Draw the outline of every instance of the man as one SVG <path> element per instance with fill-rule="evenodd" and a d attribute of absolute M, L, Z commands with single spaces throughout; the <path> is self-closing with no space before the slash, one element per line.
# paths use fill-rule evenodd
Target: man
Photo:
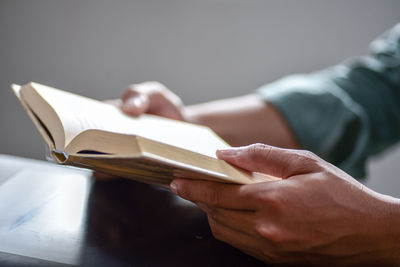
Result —
<path fill-rule="evenodd" d="M 208 216 L 209 223 L 215 237 L 257 258 L 269 263 L 341 264 L 400 264 L 400 199 L 380 194 L 365 187 L 341 169 L 357 177 L 363 177 L 365 161 L 368 157 L 380 152 L 400 139 L 400 24 L 371 44 L 371 54 L 367 57 L 342 64 L 316 73 L 288 77 L 258 89 L 256 93 L 240 97 L 184 107 L 180 99 L 159 82 L 149 82 L 133 85 L 123 93 L 120 104 L 127 114 L 138 115 L 145 112 L 206 125 L 213 129 L 231 144 L 240 147 L 217 151 L 219 158 L 246 170 L 261 172 L 281 177 L 281 181 L 244 185 L 233 185 L 176 178 L 170 186 L 172 192 L 197 204 Z M 341 168 L 336 167 L 318 157 L 319 156 Z M 316 154 L 294 148 L 308 149 Z"/>

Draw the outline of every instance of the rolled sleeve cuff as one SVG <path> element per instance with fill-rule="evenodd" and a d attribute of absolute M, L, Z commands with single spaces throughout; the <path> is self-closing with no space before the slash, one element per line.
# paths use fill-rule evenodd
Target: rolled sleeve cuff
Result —
<path fill-rule="evenodd" d="M 255 91 L 261 98 L 275 106 L 286 120 L 296 137 L 302 148 L 312 151 L 326 160 L 340 167 L 354 176 L 361 177 L 365 175 L 363 147 L 367 141 L 368 137 L 368 132 L 366 128 L 367 123 L 361 107 L 356 103 L 339 87 L 327 77 L 331 74 L 330 70 L 316 73 L 304 75 L 297 75 L 286 77 L 273 83 L 263 86 Z"/>

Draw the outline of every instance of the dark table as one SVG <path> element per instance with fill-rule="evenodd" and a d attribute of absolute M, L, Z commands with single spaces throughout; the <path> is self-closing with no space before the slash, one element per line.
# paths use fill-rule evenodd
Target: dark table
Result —
<path fill-rule="evenodd" d="M 118 179 L 110 181 L 95 181 L 89 171 L 61 166 L 45 162 L 4 155 L 0 155 L 0 266 L 69 266 L 73 265 L 88 266 L 263 266 L 262 263 L 213 238 L 208 225 L 206 216 L 194 205 L 177 197 L 167 190 L 125 179 Z"/>

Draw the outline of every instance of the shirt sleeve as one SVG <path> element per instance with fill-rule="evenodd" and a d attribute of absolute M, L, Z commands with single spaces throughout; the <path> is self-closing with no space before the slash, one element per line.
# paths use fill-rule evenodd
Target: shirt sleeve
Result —
<path fill-rule="evenodd" d="M 370 53 L 367 57 L 350 60 L 338 65 L 315 73 L 289 76 L 257 89 L 257 93 L 266 101 L 274 105 L 286 119 L 303 149 L 310 150 L 354 176 L 360 178 L 365 176 L 366 162 L 369 157 L 378 153 L 397 142 L 400 138 L 400 23 L 391 30 L 385 33 L 370 45 Z"/>

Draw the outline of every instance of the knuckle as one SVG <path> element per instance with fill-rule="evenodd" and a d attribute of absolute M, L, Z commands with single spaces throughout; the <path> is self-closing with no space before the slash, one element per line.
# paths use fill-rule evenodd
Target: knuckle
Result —
<path fill-rule="evenodd" d="M 264 239 L 271 240 L 272 232 L 270 229 L 271 227 L 262 223 L 260 223 L 256 225 L 255 229 L 257 234 Z"/>
<path fill-rule="evenodd" d="M 206 202 L 212 205 L 218 206 L 220 202 L 220 197 L 218 193 L 216 191 L 212 190 L 208 190 L 208 192 L 206 198 Z"/>
<path fill-rule="evenodd" d="M 271 147 L 264 144 L 259 143 L 255 143 L 257 144 L 250 145 L 248 149 L 248 152 L 250 159 L 256 162 L 263 162 L 268 159 L 272 148 Z"/>
<path fill-rule="evenodd" d="M 309 162 L 317 162 L 319 161 L 319 157 L 315 154 L 313 152 L 306 150 L 300 150 L 300 154 L 303 160 L 305 160 Z"/>
<path fill-rule="evenodd" d="M 299 158 L 300 163 L 303 165 L 304 170 L 324 170 L 325 168 L 325 163 L 322 159 L 312 152 L 310 151 L 303 150 L 302 152 L 301 150 L 301 158 Z"/>
<path fill-rule="evenodd" d="M 266 147 L 269 147 L 264 144 L 260 143 L 256 143 L 251 145 L 247 148 L 249 148 L 249 152 L 252 154 L 258 154 L 265 151 Z"/>
<path fill-rule="evenodd" d="M 286 240 L 283 233 L 278 227 L 271 225 L 260 224 L 256 226 L 256 231 L 257 233 L 261 238 L 266 240 L 276 245 L 284 243 Z"/>

